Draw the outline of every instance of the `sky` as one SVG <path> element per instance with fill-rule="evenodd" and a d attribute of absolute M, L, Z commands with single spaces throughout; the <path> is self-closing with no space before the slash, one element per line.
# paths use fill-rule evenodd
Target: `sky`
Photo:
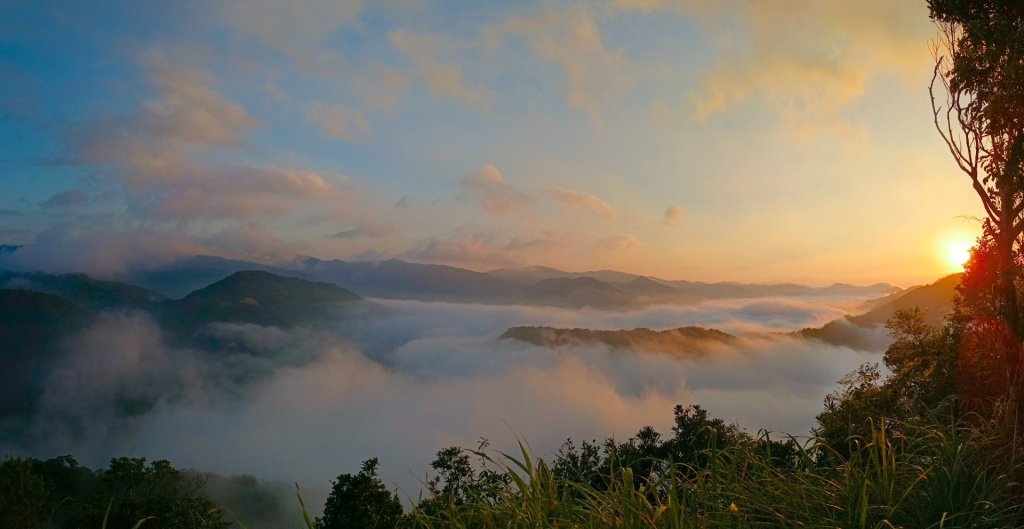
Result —
<path fill-rule="evenodd" d="M 545 265 L 576 271 L 608 268 L 672 279 L 919 284 L 956 270 L 945 255 L 978 234 L 981 209 L 966 177 L 958 173 L 933 126 L 927 90 L 933 64 L 930 43 L 936 32 L 923 1 L 612 0 L 587 2 L 361 1 L 39 2 L 0 1 L 0 243 L 31 246 L 41 269 L 58 260 L 108 275 L 200 253 L 276 262 L 307 255 L 328 259 L 401 259 L 485 270 L 506 266 Z"/>

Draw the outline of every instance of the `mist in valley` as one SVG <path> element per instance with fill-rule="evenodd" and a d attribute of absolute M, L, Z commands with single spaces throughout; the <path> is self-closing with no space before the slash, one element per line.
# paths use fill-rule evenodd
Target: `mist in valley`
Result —
<path fill-rule="evenodd" d="M 706 302 L 690 306 L 657 306 L 635 311 L 604 311 L 372 299 L 364 313 L 341 318 L 327 326 L 284 328 L 218 321 L 196 331 L 199 341 L 181 346 L 145 311 L 110 311 L 60 345 L 66 353 L 40 381 L 40 401 L 21 438 L 3 449 L 43 458 L 70 453 L 87 465 L 100 466 L 112 456 L 129 455 L 171 459 L 176 465 L 227 475 L 245 473 L 272 480 L 296 481 L 316 491 L 340 473 L 353 471 L 368 457 L 380 457 L 382 479 L 415 499 L 435 451 L 449 445 L 473 447 L 486 438 L 497 448 L 512 449 L 516 438 L 524 439 L 537 455 L 551 455 L 570 436 L 575 439 L 627 438 L 647 424 L 667 433 L 674 404 L 701 404 L 714 414 L 755 433 L 761 429 L 807 436 L 824 397 L 839 378 L 862 363 L 879 361 L 880 352 L 862 351 L 780 333 L 830 321 L 859 299 L 776 298 Z M 583 343 L 550 348 L 499 338 L 507 327 L 532 324 L 615 329 L 697 324 L 737 333 L 739 339 L 697 359 Z"/>

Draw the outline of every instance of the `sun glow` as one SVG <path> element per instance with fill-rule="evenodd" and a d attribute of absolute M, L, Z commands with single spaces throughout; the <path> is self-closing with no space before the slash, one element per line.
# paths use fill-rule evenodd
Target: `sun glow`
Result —
<path fill-rule="evenodd" d="M 970 250 L 974 244 L 971 240 L 964 238 L 948 239 L 944 244 L 942 250 L 942 255 L 948 268 L 952 271 L 961 271 L 970 257 Z"/>

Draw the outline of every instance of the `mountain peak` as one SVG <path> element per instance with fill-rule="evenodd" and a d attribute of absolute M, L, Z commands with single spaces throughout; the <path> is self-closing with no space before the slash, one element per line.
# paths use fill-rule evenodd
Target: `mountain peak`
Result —
<path fill-rule="evenodd" d="M 236 272 L 223 279 L 191 293 L 181 300 L 174 303 L 175 309 L 181 316 L 181 320 L 198 324 L 218 321 L 255 323 L 265 325 L 290 325 L 307 323 L 323 317 L 330 309 L 344 306 L 351 302 L 361 300 L 360 296 L 333 283 L 315 282 L 258 270 L 245 270 Z"/>

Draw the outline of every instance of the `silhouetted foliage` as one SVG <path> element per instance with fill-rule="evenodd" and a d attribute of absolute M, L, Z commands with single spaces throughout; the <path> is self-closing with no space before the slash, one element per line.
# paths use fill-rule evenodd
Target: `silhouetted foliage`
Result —
<path fill-rule="evenodd" d="M 109 527 L 130 527 L 144 518 L 149 518 L 145 524 L 146 528 L 167 529 L 183 527 L 226 529 L 230 524 L 224 521 L 217 506 L 195 494 L 203 483 L 189 480 L 166 460 L 157 460 L 147 464 L 144 458 L 121 457 L 112 459 L 108 467 L 97 473 L 102 485 L 102 492 L 94 497 L 101 501 L 92 503 L 81 525 L 98 527 L 102 522 L 106 506 L 102 500 L 113 498 Z"/>
<path fill-rule="evenodd" d="M 940 28 L 940 37 L 935 52 L 935 72 L 930 89 L 935 125 L 959 168 L 968 176 L 985 210 L 990 239 L 993 244 L 997 270 L 998 312 L 1009 330 L 1019 339 L 1022 335 L 1017 289 L 1015 285 L 1014 248 L 1018 238 L 1024 231 L 1024 161 L 1024 8 L 1018 0 L 929 0 L 930 14 Z M 937 84 L 945 94 L 944 102 L 936 97 Z"/>
<path fill-rule="evenodd" d="M 972 250 L 954 300 L 954 310 L 947 329 L 956 345 L 952 375 L 959 395 L 970 410 L 983 411 L 1000 399 L 1008 397 L 1022 381 L 1022 342 L 1006 322 L 1000 308 L 999 267 L 993 230 L 990 223 L 986 222 L 983 233 Z M 1018 247 L 1013 253 L 1013 277 L 1015 287 L 1020 295 L 1024 257 Z"/>
<path fill-rule="evenodd" d="M 315 524 L 316 529 L 391 529 L 397 526 L 403 514 L 402 506 L 396 494 L 389 491 L 385 485 L 377 476 L 378 458 L 372 458 L 363 462 L 360 472 L 356 474 L 341 474 L 333 483 L 332 490 L 325 504 L 323 516 L 317 518 Z"/>
<path fill-rule="evenodd" d="M 840 388 L 825 396 L 824 409 L 817 417 L 818 425 L 814 433 L 832 450 L 847 458 L 857 444 L 863 445 L 870 436 L 873 425 L 877 425 L 880 418 L 891 417 L 894 408 L 891 389 L 879 384 L 881 376 L 878 364 L 865 364 L 843 377 L 839 382 Z"/>
<path fill-rule="evenodd" d="M 896 416 L 905 420 L 919 417 L 936 408 L 941 402 L 954 394 L 953 366 L 955 358 L 955 337 L 949 334 L 942 328 L 936 328 L 925 323 L 921 308 L 905 311 L 898 311 L 887 325 L 894 340 L 884 354 L 884 362 L 890 373 L 885 383 L 890 389 Z"/>
<path fill-rule="evenodd" d="M 0 465 L 0 526 L 5 528 L 32 529 L 39 526 L 46 495 L 44 481 L 32 471 L 32 461 L 19 458 L 6 458 Z"/>
<path fill-rule="evenodd" d="M 471 453 L 462 448 L 453 446 L 439 450 L 430 466 L 436 474 L 425 483 L 429 496 L 418 503 L 416 509 L 418 513 L 427 516 L 447 516 L 468 502 L 492 502 L 497 500 L 498 495 L 509 483 L 508 476 L 489 467 L 486 460 L 477 452 L 477 461 L 475 465 Z M 482 439 L 477 450 L 484 450 L 488 445 L 488 441 Z"/>
<path fill-rule="evenodd" d="M 132 527 L 143 519 L 145 527 L 163 529 L 186 527 L 201 529 L 225 529 L 231 525 L 224 521 L 216 505 L 195 494 L 203 483 L 189 479 L 166 461 L 155 461 L 147 465 L 143 458 L 114 458 L 106 469 L 95 472 L 81 466 L 69 455 L 48 460 L 9 459 L 0 466 L 0 527 L 6 528 L 43 526 L 53 528 L 101 527 L 107 517 L 107 528 Z"/>

